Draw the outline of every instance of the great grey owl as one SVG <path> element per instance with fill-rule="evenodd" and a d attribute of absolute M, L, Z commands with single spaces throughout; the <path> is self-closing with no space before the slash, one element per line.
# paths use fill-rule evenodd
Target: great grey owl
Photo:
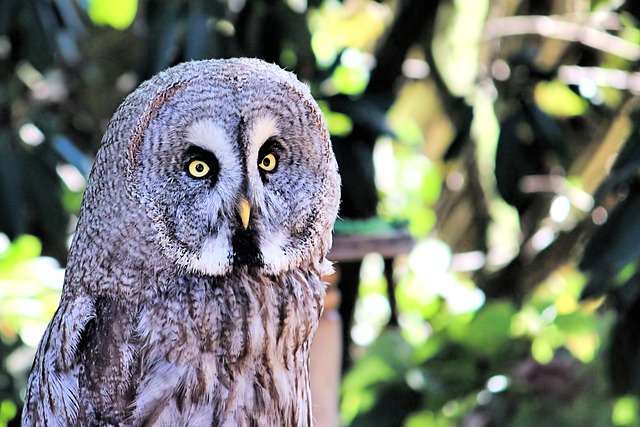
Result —
<path fill-rule="evenodd" d="M 286 71 L 253 58 L 188 62 L 169 69 L 144 83 L 123 102 L 109 124 L 90 175 L 69 260 L 60 304 L 41 341 L 30 377 L 22 419 L 24 426 L 304 426 L 312 424 L 308 363 L 310 343 L 323 307 L 324 285 L 320 277 L 332 269 L 326 258 L 339 202 L 339 177 L 325 122 L 307 87 Z"/>

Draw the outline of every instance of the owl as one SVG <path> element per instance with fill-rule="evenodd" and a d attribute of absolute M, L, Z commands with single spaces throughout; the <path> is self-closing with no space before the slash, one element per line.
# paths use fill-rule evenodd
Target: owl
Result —
<path fill-rule="evenodd" d="M 186 62 L 152 77 L 124 100 L 109 123 L 91 171 L 71 249 L 60 303 L 39 345 L 27 389 L 22 420 L 24 426 L 310 426 L 312 422 L 308 364 L 310 346 L 323 306 L 324 286 L 321 277 L 332 270 L 326 258 L 340 198 L 340 180 L 323 115 L 306 87 L 293 74 L 259 60 L 243 58 Z"/>

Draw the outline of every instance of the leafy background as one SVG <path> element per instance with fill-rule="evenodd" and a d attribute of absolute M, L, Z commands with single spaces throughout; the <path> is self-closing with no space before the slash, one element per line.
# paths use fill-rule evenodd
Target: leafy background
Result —
<path fill-rule="evenodd" d="M 391 263 L 374 254 L 343 268 L 360 282 L 352 290 L 353 322 L 348 327 L 351 357 L 341 386 L 341 417 L 345 426 L 640 426 L 637 397 L 640 393 L 640 219 L 640 144 L 639 3 L 631 0 L 387 0 L 175 0 L 0 0 L 0 395 L 0 426 L 17 426 L 26 380 L 38 339 L 56 307 L 63 278 L 65 258 L 92 158 L 111 114 L 126 95 L 151 74 L 186 59 L 255 55 L 295 71 L 311 88 L 325 112 L 344 180 L 343 232 L 376 232 L 382 224 L 404 224 L 415 239 L 415 249 Z M 390 277 L 394 277 L 393 298 L 388 295 Z"/>

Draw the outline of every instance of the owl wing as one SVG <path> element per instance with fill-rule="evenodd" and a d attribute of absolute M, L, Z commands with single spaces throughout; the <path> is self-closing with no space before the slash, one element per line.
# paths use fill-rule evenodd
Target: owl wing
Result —
<path fill-rule="evenodd" d="M 79 396 L 79 379 L 80 363 L 77 356 L 77 351 L 88 323 L 95 317 L 94 299 L 87 297 L 78 297 L 71 300 L 62 299 L 58 308 L 47 328 L 39 345 L 34 362 L 27 389 L 22 419 L 22 425 L 26 427 L 33 426 L 68 426 L 76 424 L 80 405 Z"/>

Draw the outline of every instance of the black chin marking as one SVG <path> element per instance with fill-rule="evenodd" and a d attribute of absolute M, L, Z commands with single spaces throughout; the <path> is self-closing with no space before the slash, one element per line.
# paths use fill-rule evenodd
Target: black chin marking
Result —
<path fill-rule="evenodd" d="M 233 262 L 235 266 L 262 267 L 264 264 L 261 252 L 259 251 L 257 235 L 253 230 L 249 229 L 245 230 L 240 228 L 235 231 L 232 238 L 233 258 Z"/>

